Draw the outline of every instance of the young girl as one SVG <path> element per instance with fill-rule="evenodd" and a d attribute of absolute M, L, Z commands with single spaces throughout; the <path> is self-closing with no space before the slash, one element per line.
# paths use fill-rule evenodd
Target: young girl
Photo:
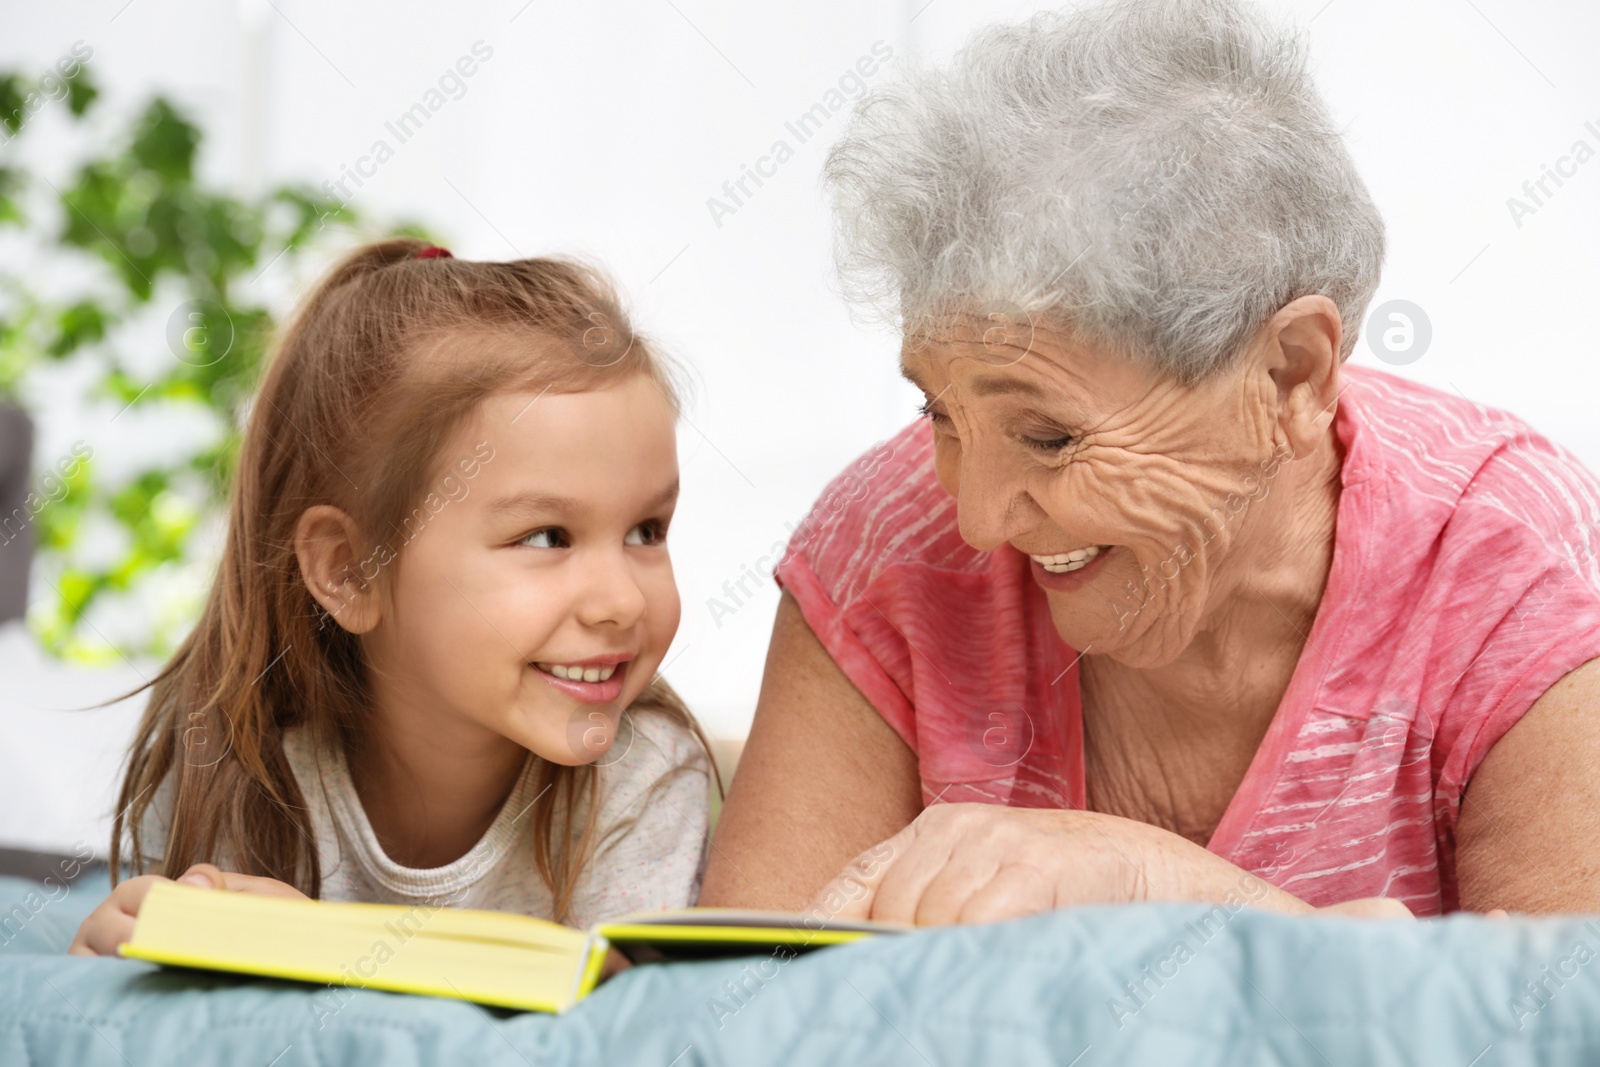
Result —
<path fill-rule="evenodd" d="M 566 261 L 467 262 L 417 240 L 397 239 L 362 247 L 334 268 L 294 314 L 253 405 L 234 477 L 229 528 L 218 577 L 197 628 L 153 683 L 122 788 L 110 856 L 114 877 L 126 860 L 135 870 L 82 925 L 71 952 L 107 955 L 130 936 L 141 900 L 161 874 L 198 885 L 337 900 L 458 905 L 518 912 L 584 926 L 606 915 L 692 904 L 702 868 L 711 766 L 703 734 L 658 672 L 681 612 L 665 541 L 678 490 L 674 427 L 678 403 L 661 359 L 630 328 L 612 291 L 593 271 Z"/>

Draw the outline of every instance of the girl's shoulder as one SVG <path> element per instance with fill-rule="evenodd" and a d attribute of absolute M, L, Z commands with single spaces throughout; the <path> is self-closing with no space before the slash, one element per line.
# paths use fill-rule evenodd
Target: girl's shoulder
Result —
<path fill-rule="evenodd" d="M 138 869 L 147 873 L 159 871 L 163 863 L 176 802 L 177 782 L 181 768 L 175 766 L 162 780 L 152 794 L 139 822 L 139 856 Z"/>
<path fill-rule="evenodd" d="M 680 714 L 643 702 L 629 707 L 612 748 L 595 764 L 601 796 L 595 847 L 588 859 L 586 875 L 573 903 L 573 917 L 578 925 L 626 913 L 688 906 L 697 896 L 709 834 L 711 761 L 697 734 Z"/>
<path fill-rule="evenodd" d="M 627 709 L 611 749 L 596 762 L 602 793 L 602 827 L 628 821 L 628 816 L 656 797 L 692 802 L 695 810 L 704 810 L 698 797 L 708 794 L 711 771 L 710 757 L 698 734 L 681 714 L 646 701 L 637 701 Z"/>
<path fill-rule="evenodd" d="M 343 769 L 340 761 L 330 758 L 330 752 L 316 748 L 309 730 L 299 726 L 285 728 L 282 740 L 283 750 L 304 802 L 310 808 L 314 828 L 327 821 L 327 784 L 331 778 L 337 778 Z M 144 872 L 155 872 L 162 868 L 177 804 L 179 787 L 185 766 L 181 761 L 173 766 L 152 793 L 139 821 L 139 850 Z M 217 854 L 208 860 L 227 870 L 238 870 L 236 851 L 228 840 L 219 841 Z"/>
<path fill-rule="evenodd" d="M 601 793 L 599 827 L 602 836 L 610 839 L 627 832 L 652 805 L 674 807 L 691 822 L 703 822 L 709 803 L 711 760 L 701 739 L 682 713 L 643 701 L 636 701 L 624 714 L 612 747 L 594 764 Z"/>
<path fill-rule="evenodd" d="M 171 768 L 152 793 L 139 821 L 138 869 L 144 873 L 161 873 L 174 878 L 183 872 L 165 872 L 165 858 L 177 807 L 180 784 L 185 765 L 180 761 Z M 237 851 L 226 832 L 221 830 L 216 845 L 216 853 L 203 859 L 225 870 L 238 870 Z"/>

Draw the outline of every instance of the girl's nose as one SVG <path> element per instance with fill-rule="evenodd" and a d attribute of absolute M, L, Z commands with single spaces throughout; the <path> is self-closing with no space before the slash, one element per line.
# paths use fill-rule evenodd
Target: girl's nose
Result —
<path fill-rule="evenodd" d="M 583 591 L 578 600 L 577 613 L 580 622 L 590 626 L 612 625 L 625 629 L 634 625 L 643 617 L 646 607 L 646 597 L 634 575 L 632 566 L 624 554 L 607 552 L 596 556 L 586 571 Z"/>

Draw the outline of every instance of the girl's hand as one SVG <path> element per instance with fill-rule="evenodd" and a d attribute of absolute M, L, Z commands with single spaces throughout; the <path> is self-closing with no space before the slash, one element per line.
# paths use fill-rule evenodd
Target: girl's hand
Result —
<path fill-rule="evenodd" d="M 607 958 L 603 968 L 601 978 L 602 982 L 630 968 L 634 965 L 614 947 L 608 949 Z"/>
<path fill-rule="evenodd" d="M 162 876 L 145 875 L 119 883 L 108 897 L 85 919 L 68 950 L 69 954 L 84 956 L 116 955 L 118 946 L 131 938 L 139 910 L 151 887 L 159 881 L 170 881 Z M 274 896 L 307 899 L 303 893 L 286 883 L 270 878 L 225 872 L 210 864 L 195 864 L 177 879 L 178 883 L 203 888 L 250 892 Z"/>
<path fill-rule="evenodd" d="M 1319 910 L 1180 836 L 1138 821 L 1090 812 L 1015 808 L 982 804 L 940 804 L 926 809 L 899 833 L 862 854 L 821 891 L 808 910 L 831 918 L 880 920 L 920 925 L 987 922 L 1015 918 L 1068 906 L 1143 901 L 1203 901 L 1235 908 L 1247 905 L 1280 913 L 1388 916 L 1410 915 L 1399 901 L 1358 901 Z"/>

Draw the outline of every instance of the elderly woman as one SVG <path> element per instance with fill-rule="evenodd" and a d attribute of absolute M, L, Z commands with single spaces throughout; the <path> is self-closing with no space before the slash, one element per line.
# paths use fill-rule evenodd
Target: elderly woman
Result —
<path fill-rule="evenodd" d="M 1381 271 L 1384 226 L 1312 83 L 1302 45 L 1230 0 L 1116 3 L 983 33 L 947 68 L 910 76 L 864 100 L 827 164 L 847 279 L 902 326 L 902 373 L 925 394 L 924 416 L 841 475 L 797 534 L 776 574 L 783 590 L 754 727 L 718 831 L 701 901 L 924 923 L 983 921 L 1083 903 L 1185 899 L 1279 910 L 1431 915 L 1457 910 L 1600 910 L 1600 580 L 1593 549 L 1600 485 L 1575 459 L 1510 415 L 1347 361 Z"/>

